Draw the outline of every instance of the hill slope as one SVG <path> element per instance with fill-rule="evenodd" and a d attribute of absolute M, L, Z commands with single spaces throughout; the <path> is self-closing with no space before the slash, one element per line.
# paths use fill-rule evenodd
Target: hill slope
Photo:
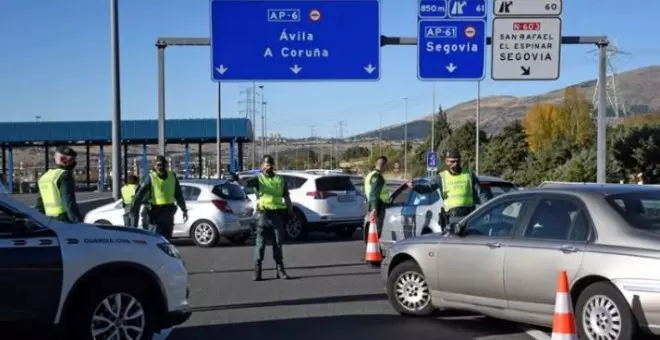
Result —
<path fill-rule="evenodd" d="M 628 114 L 645 113 L 660 110 L 660 66 L 650 66 L 617 74 L 617 88 L 619 100 L 624 103 Z M 558 104 L 562 101 L 565 88 L 561 88 L 547 93 L 534 96 L 521 97 L 509 96 L 493 96 L 481 98 L 481 129 L 490 134 L 495 134 L 512 121 L 521 119 L 528 110 L 536 103 L 540 102 L 545 103 Z M 448 120 L 453 127 L 462 124 L 467 120 L 474 119 L 476 110 L 476 100 L 465 102 L 445 110 Z M 408 127 L 408 138 L 413 139 L 422 139 L 427 137 L 430 131 L 431 114 L 421 119 L 409 122 Z M 387 140 L 402 140 L 404 135 L 404 128 L 402 124 L 382 128 L 382 139 Z M 573 85 L 590 100 L 596 87 L 596 80 L 592 80 Z M 374 130 L 351 137 L 357 139 L 370 138 L 378 138 L 379 130 Z M 614 112 L 609 108 L 608 116 L 614 116 Z"/>

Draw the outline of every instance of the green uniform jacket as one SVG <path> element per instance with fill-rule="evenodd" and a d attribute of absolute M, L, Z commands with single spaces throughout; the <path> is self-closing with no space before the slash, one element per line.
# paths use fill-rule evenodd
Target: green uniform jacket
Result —
<path fill-rule="evenodd" d="M 492 198 L 492 194 L 488 191 L 484 190 L 479 181 L 476 175 L 472 172 L 473 194 L 473 200 L 474 204 L 483 204 Z M 413 183 L 414 187 L 414 191 L 421 193 L 429 193 L 435 190 L 440 190 L 442 193 L 442 180 L 439 175 L 433 177 L 430 183 Z"/>
<path fill-rule="evenodd" d="M 380 195 L 382 190 L 386 183 L 384 178 L 381 172 L 377 171 L 372 177 L 371 182 L 372 180 L 370 192 L 364 194 L 368 195 L 368 208 L 370 211 L 376 209 L 381 209 L 385 208 L 385 203 L 380 199 Z"/>
<path fill-rule="evenodd" d="M 83 217 L 80 212 L 76 201 L 75 192 L 75 180 L 73 175 L 73 171 L 64 169 L 65 171 L 58 180 L 57 185 L 60 192 L 61 201 L 67 214 L 68 220 L 75 223 L 83 221 Z M 41 195 L 39 194 L 35 207 L 40 213 L 45 214 L 45 211 Z"/>
<path fill-rule="evenodd" d="M 136 191 L 135 195 L 131 204 L 130 211 L 131 214 L 139 214 L 139 207 L 144 203 L 148 202 L 151 197 L 151 183 L 150 176 L 145 176 L 142 183 L 141 183 Z M 178 179 L 175 178 L 175 192 L 174 194 L 176 203 L 183 212 L 187 212 L 187 208 Z M 159 175 L 159 177 L 164 178 Z"/>

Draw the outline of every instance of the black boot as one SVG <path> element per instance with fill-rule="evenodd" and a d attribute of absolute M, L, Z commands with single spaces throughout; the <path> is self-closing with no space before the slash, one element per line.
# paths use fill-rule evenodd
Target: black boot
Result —
<path fill-rule="evenodd" d="M 277 264 L 276 267 L 276 274 L 278 279 L 282 279 L 286 280 L 290 278 L 287 274 L 284 268 L 283 264 Z"/>
<path fill-rule="evenodd" d="M 261 281 L 262 279 L 262 268 L 261 263 L 255 263 L 254 269 L 253 280 L 254 281 Z"/>

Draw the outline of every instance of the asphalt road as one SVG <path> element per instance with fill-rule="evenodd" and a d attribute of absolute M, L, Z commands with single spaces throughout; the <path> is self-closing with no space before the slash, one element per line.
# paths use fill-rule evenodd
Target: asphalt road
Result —
<path fill-rule="evenodd" d="M 367 267 L 363 264 L 364 245 L 362 241 L 335 242 L 332 237 L 322 235 L 311 242 L 286 245 L 284 252 L 291 280 L 274 280 L 274 265 L 271 258 L 266 259 L 264 276 L 269 280 L 261 282 L 252 282 L 252 242 L 245 246 L 222 245 L 216 248 L 204 249 L 185 243 L 178 244 L 190 273 L 191 297 L 194 313 L 188 322 L 158 337 L 174 340 L 223 338 L 228 339 L 339 339 L 350 340 L 379 339 L 383 340 L 408 338 L 418 340 L 466 339 L 495 340 L 549 339 L 547 332 L 525 328 L 515 324 L 458 312 L 441 312 L 433 318 L 416 318 L 402 317 L 395 313 L 388 303 L 378 271 Z M 269 248 L 265 256 L 272 256 Z"/>

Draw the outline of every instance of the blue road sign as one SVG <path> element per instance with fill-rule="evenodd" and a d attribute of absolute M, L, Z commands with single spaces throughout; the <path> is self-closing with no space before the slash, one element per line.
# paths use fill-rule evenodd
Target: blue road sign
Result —
<path fill-rule="evenodd" d="M 447 0 L 418 0 L 418 18 L 432 18 L 439 19 L 447 17 Z"/>
<path fill-rule="evenodd" d="M 456 20 L 452 19 L 436 20 L 421 19 L 418 24 L 418 79 L 423 80 L 483 80 L 485 75 L 486 41 L 486 21 L 482 19 L 474 19 Z"/>
<path fill-rule="evenodd" d="M 264 1 L 236 0 L 211 0 L 211 30 L 212 80 L 218 82 L 233 81 L 358 80 L 378 80 L 380 76 L 380 25 L 378 0 L 346 0 L 338 1 L 314 0 Z"/>
<path fill-rule="evenodd" d="M 447 10 L 448 18 L 461 19 L 465 19 L 469 18 L 476 19 L 486 19 L 487 13 L 486 4 L 486 0 L 447 0 Z"/>
<path fill-rule="evenodd" d="M 437 152 L 427 152 L 426 157 L 427 172 L 428 171 L 437 171 L 438 167 L 438 156 Z"/>

